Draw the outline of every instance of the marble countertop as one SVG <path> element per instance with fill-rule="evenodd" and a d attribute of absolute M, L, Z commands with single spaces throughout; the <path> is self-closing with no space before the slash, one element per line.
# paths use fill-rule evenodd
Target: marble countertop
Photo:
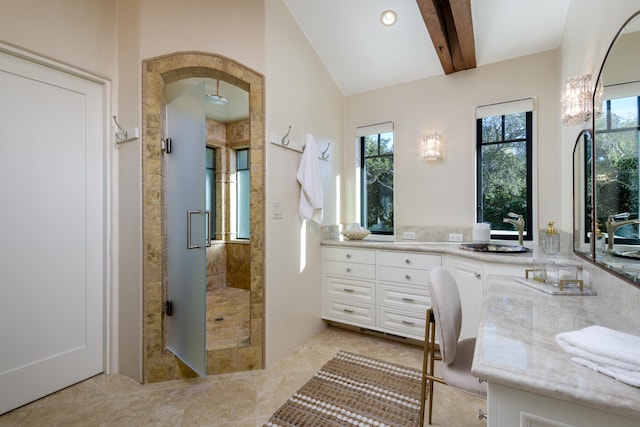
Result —
<path fill-rule="evenodd" d="M 437 242 L 411 241 L 395 241 L 373 240 L 366 239 L 360 240 L 351 240 L 341 238 L 324 240 L 320 244 L 330 246 L 342 246 L 373 249 L 384 249 L 420 252 L 427 253 L 445 254 L 459 256 L 483 262 L 507 263 L 512 264 L 533 265 L 534 250 L 522 253 L 501 253 L 477 252 L 460 249 L 461 242 Z"/>
<path fill-rule="evenodd" d="M 597 373 L 570 361 L 570 356 L 555 343 L 555 334 L 575 330 L 594 325 L 599 325 L 637 335 L 628 321 L 609 310 L 598 296 L 552 296 L 516 282 L 515 278 L 503 276 L 488 276 L 472 369 L 474 375 L 492 382 L 628 417 L 640 418 L 640 389 L 620 382 L 603 374 Z"/>

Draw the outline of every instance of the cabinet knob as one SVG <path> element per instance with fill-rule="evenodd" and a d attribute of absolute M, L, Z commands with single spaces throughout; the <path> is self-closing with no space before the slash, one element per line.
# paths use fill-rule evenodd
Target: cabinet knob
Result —
<path fill-rule="evenodd" d="M 405 275 L 405 279 L 408 280 L 412 279 L 411 278 L 411 276 L 409 275 Z"/>
<path fill-rule="evenodd" d="M 475 272 L 475 278 L 479 279 L 481 278 L 481 274 L 477 272 Z"/>
<path fill-rule="evenodd" d="M 405 264 L 411 264 L 411 263 L 410 259 L 405 259 Z"/>
<path fill-rule="evenodd" d="M 351 272 L 351 268 L 346 268 L 346 272 L 349 273 Z"/>
<path fill-rule="evenodd" d="M 351 255 L 350 254 L 346 254 L 346 258 L 349 259 L 351 258 Z"/>
<path fill-rule="evenodd" d="M 486 414 L 481 410 L 483 409 L 479 409 L 478 412 L 478 419 L 480 420 L 487 419 L 487 414 Z"/>

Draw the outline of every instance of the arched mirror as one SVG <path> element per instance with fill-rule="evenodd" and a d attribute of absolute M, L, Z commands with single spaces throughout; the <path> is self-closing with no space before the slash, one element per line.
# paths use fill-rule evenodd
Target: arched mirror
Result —
<path fill-rule="evenodd" d="M 576 205 L 584 206 L 584 213 L 580 219 L 585 225 L 580 229 L 580 221 L 575 229 L 581 236 L 576 235 L 574 239 L 576 253 L 584 255 L 623 277 L 636 283 L 640 282 L 640 183 L 638 171 L 638 162 L 640 154 L 640 58 L 637 53 L 640 42 L 640 14 L 636 14 L 629 19 L 621 29 L 612 43 L 603 63 L 597 82 L 594 100 L 593 135 L 593 165 L 586 156 L 581 159 L 585 171 L 592 167 L 591 184 L 589 186 L 589 174 L 585 172 L 585 195 L 580 203 L 580 195 L 575 195 Z M 589 208 L 588 201 L 592 190 L 593 206 Z M 576 209 L 576 220 L 580 213 Z"/>

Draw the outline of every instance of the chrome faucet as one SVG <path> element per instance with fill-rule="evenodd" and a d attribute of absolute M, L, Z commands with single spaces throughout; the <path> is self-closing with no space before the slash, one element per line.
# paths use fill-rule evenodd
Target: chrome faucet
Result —
<path fill-rule="evenodd" d="M 509 218 L 504 218 L 502 222 L 513 224 L 517 228 L 519 245 L 523 247 L 523 234 L 525 223 L 523 216 L 521 215 L 510 212 L 508 215 Z"/>
<path fill-rule="evenodd" d="M 610 253 L 613 249 L 614 241 L 614 235 L 617 229 L 625 225 L 634 224 L 640 224 L 640 219 L 635 219 L 629 220 L 630 213 L 626 212 L 625 213 L 621 213 L 609 215 L 606 223 L 606 229 L 608 241 L 608 249 Z"/>

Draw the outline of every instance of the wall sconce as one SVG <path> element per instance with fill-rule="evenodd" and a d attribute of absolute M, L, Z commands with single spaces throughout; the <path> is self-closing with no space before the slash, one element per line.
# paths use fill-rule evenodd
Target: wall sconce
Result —
<path fill-rule="evenodd" d="M 592 100 L 591 75 L 584 75 L 586 76 L 572 77 L 567 79 L 565 83 L 561 99 L 562 105 L 562 113 L 561 120 L 564 125 L 577 125 L 590 119 L 592 114 Z"/>
<path fill-rule="evenodd" d="M 433 133 L 425 134 L 422 138 L 423 158 L 428 161 L 432 160 L 436 160 L 443 156 L 444 145 L 441 139 L 440 133 Z"/>

